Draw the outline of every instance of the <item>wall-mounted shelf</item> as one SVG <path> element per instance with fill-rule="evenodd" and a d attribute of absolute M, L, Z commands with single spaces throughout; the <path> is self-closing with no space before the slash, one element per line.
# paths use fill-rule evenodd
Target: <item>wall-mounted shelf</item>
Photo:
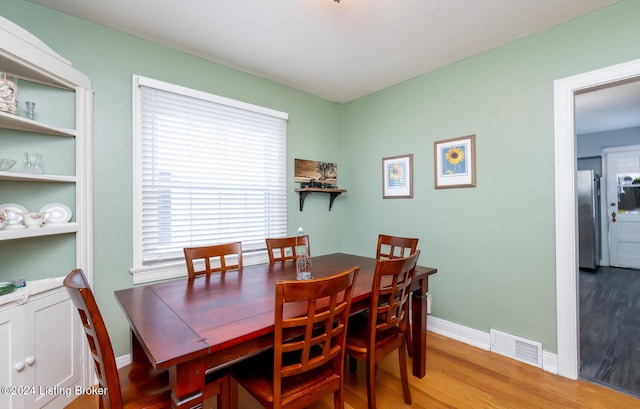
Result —
<path fill-rule="evenodd" d="M 51 175 L 41 174 L 43 175 L 36 175 L 23 173 L 13 172 L 0 171 L 0 180 L 22 181 L 39 182 L 48 182 L 71 183 L 76 183 L 77 179 L 75 176 Z"/>
<path fill-rule="evenodd" d="M 300 211 L 304 211 L 303 210 L 304 201 L 309 194 L 313 192 L 327 193 L 330 195 L 329 210 L 330 212 L 335 198 L 342 193 L 347 191 L 346 189 L 328 188 L 315 188 L 307 187 L 305 188 L 296 188 L 295 191 L 299 193 Z"/>
<path fill-rule="evenodd" d="M 27 228 L 15 229 L 7 228 L 0 230 L 0 241 L 5 240 L 20 239 L 32 237 L 36 237 L 54 235 L 72 233 L 76 233 L 80 230 L 78 224 L 74 222 L 69 222 L 71 223 L 46 224 L 41 227 L 33 228 Z"/>
<path fill-rule="evenodd" d="M 75 137 L 77 133 L 75 129 L 70 129 L 62 128 L 45 124 L 16 115 L 9 114 L 4 112 L 0 112 L 0 127 L 3 128 L 11 129 L 28 132 L 35 132 L 45 134 L 69 137 Z"/>

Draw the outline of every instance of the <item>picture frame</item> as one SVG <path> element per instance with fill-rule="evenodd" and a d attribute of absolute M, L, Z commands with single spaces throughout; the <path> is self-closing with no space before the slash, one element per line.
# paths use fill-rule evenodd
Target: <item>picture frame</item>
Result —
<path fill-rule="evenodd" d="M 383 194 L 383 199 L 400 198 L 413 198 L 413 154 L 402 155 L 382 158 Z"/>
<path fill-rule="evenodd" d="M 455 188 L 476 187 L 476 166 L 475 168 L 476 157 L 475 134 L 466 136 L 447 139 L 434 142 L 434 164 L 435 168 L 434 177 L 435 189 Z"/>

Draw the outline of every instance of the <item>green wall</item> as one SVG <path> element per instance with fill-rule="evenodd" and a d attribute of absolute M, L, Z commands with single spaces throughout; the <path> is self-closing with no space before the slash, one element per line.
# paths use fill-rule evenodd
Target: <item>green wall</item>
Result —
<path fill-rule="evenodd" d="M 348 189 L 327 212 L 328 198 L 309 196 L 303 213 L 299 212 L 292 179 L 289 201 L 291 233 L 301 224 L 312 237 L 315 254 L 343 251 L 371 256 L 378 232 L 420 237 L 421 264 L 437 266 L 440 272 L 431 280 L 434 316 L 487 332 L 491 327 L 542 342 L 545 351 L 556 352 L 553 132 L 553 80 L 640 57 L 640 27 L 634 17 L 640 15 L 640 1 L 630 0 L 397 85 L 343 106 L 231 69 L 18 0 L 4 0 L 2 14 L 35 34 L 91 78 L 95 92 L 94 162 L 95 246 L 95 285 L 98 301 L 108 323 L 117 356 L 128 352 L 127 324 L 113 297 L 114 290 L 131 286 L 132 241 L 131 224 L 131 74 L 138 74 L 289 112 L 287 160 L 291 170 L 296 157 L 338 162 L 340 186 Z M 477 148 L 477 188 L 435 190 L 433 180 L 433 141 L 475 133 Z M 414 199 L 381 199 L 381 158 L 408 153 L 414 154 Z"/>
<path fill-rule="evenodd" d="M 137 74 L 201 90 L 289 113 L 287 133 L 287 158 L 291 190 L 288 200 L 290 233 L 294 235 L 300 225 L 313 237 L 314 254 L 330 253 L 342 250 L 342 229 L 347 199 L 340 198 L 335 201 L 332 211 L 328 212 L 328 197 L 311 195 L 305 202 L 304 212 L 299 211 L 293 176 L 294 158 L 314 159 L 337 162 L 339 171 L 344 165 L 341 149 L 340 116 L 341 106 L 308 94 L 130 36 L 19 0 L 4 0 L 1 12 L 3 16 L 30 31 L 91 79 L 94 91 L 94 281 L 96 297 L 112 336 L 116 356 L 128 353 L 128 325 L 113 295 L 115 290 L 133 286 L 129 270 L 132 266 L 132 143 L 131 104 L 132 75 Z M 30 279 L 67 275 L 70 270 L 69 259 L 56 259 L 55 254 L 65 254 L 58 249 L 68 248 L 68 241 L 57 240 L 44 261 L 24 271 L 0 268 L 0 277 L 12 278 L 16 275 Z M 43 246 L 44 239 L 17 241 L 6 244 L 18 255 L 25 244 Z M 39 112 L 46 112 L 47 106 L 38 104 Z"/>
<path fill-rule="evenodd" d="M 554 199 L 554 155 L 553 80 L 640 58 L 640 1 L 627 1 L 598 12 L 467 59 L 368 96 L 345 106 L 343 113 L 343 156 L 347 158 L 361 156 L 365 159 L 356 163 L 347 162 L 350 193 L 344 242 L 347 251 L 365 253 L 373 242 L 358 240 L 381 231 L 420 237 L 421 264 L 437 266 L 439 273 L 430 280 L 434 316 L 485 332 L 493 328 L 541 342 L 545 351 L 557 352 Z M 477 188 L 434 190 L 433 141 L 476 134 Z M 379 176 L 382 157 L 409 153 L 414 155 L 414 200 L 381 200 Z M 376 183 L 355 183 L 370 179 L 372 174 Z"/>

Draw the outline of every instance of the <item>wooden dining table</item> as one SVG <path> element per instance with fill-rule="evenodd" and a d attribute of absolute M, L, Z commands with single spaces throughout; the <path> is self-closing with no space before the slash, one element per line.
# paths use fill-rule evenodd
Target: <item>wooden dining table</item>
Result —
<path fill-rule="evenodd" d="M 275 296 L 275 281 L 296 278 L 295 262 L 245 266 L 240 270 L 200 277 L 191 280 L 187 278 L 115 291 L 115 296 L 129 321 L 131 332 L 131 360 L 148 359 L 156 369 L 167 368 L 170 374 L 173 408 L 202 408 L 205 373 L 209 370 L 223 367 L 273 347 Z M 355 266 L 360 268 L 354 290 L 351 312 L 355 313 L 368 307 L 376 261 L 372 258 L 339 253 L 312 257 L 312 273 L 315 278 L 333 275 Z M 426 368 L 426 326 L 427 314 L 426 297 L 429 276 L 437 272 L 435 268 L 418 266 L 412 285 L 411 321 L 413 376 L 424 377 Z"/>

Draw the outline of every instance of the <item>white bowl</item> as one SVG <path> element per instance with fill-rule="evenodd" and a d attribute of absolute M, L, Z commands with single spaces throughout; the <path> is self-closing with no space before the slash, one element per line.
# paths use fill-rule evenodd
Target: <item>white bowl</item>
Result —
<path fill-rule="evenodd" d="M 39 227 L 46 221 L 49 216 L 49 213 L 39 212 L 32 212 L 28 213 L 20 213 L 23 219 L 23 223 L 29 228 Z"/>
<path fill-rule="evenodd" d="M 5 171 L 13 167 L 16 163 L 16 161 L 11 159 L 0 159 L 0 171 Z"/>

